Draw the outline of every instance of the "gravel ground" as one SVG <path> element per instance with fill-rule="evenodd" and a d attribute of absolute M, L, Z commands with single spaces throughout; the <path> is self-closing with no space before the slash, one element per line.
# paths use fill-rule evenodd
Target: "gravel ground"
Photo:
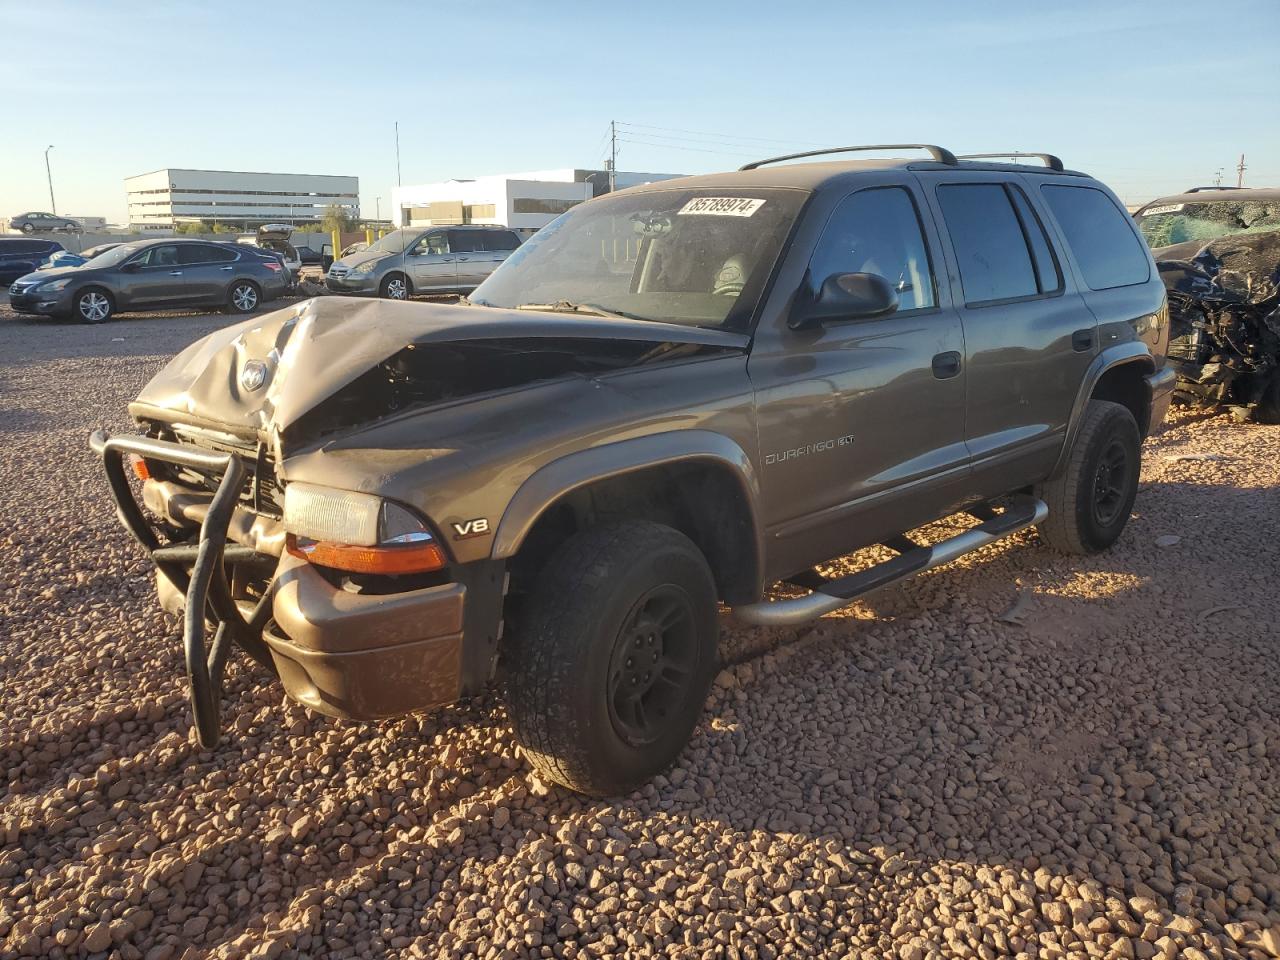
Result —
<path fill-rule="evenodd" d="M 1280 957 L 1280 674 L 1275 582 L 1280 564 L 1280 430 L 1182 410 L 1146 448 L 1147 467 L 1133 522 L 1117 550 L 1088 560 L 1052 556 L 1028 533 L 800 630 L 743 629 L 725 621 L 725 668 L 692 746 L 669 776 L 618 802 L 588 801 L 538 782 L 514 747 L 501 705 L 490 696 L 430 715 L 373 725 L 337 723 L 289 703 L 261 670 L 239 662 L 230 669 L 224 745 L 207 752 L 192 744 L 177 630 L 154 605 L 148 566 L 117 525 L 85 435 L 92 426 L 127 427 L 122 408 L 165 358 L 224 318 L 165 315 L 90 327 L 21 321 L 0 307 L 0 703 L 0 833 L 0 957 L 111 954 L 127 958 L 266 956 L 699 957 L 1269 957 Z"/>

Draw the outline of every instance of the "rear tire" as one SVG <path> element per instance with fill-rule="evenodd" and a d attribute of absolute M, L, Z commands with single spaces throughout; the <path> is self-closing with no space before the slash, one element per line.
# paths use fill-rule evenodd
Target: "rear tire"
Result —
<path fill-rule="evenodd" d="M 253 281 L 242 280 L 233 282 L 228 293 L 227 307 L 229 311 L 239 314 L 251 314 L 261 305 L 262 297 L 260 288 Z"/>
<path fill-rule="evenodd" d="M 89 287 L 77 292 L 73 304 L 73 315 L 79 322 L 89 324 L 97 324 L 104 323 L 111 319 L 114 314 L 115 307 L 113 299 L 107 291 L 98 287 Z"/>
<path fill-rule="evenodd" d="M 673 764 L 686 744 L 701 714 L 716 664 L 718 628 L 715 585 L 705 557 L 687 537 L 670 527 L 647 521 L 623 521 L 589 529 L 567 540 L 544 566 L 529 599 L 521 629 L 509 647 L 509 706 L 518 739 L 538 773 L 578 792 L 597 797 L 626 794 Z"/>
<path fill-rule="evenodd" d="M 1107 549 L 1119 538 L 1127 523 L 1137 491 L 1141 464 L 1141 440 L 1137 424 L 1131 412 L 1121 404 L 1096 399 L 1089 401 L 1065 468 L 1038 488 L 1037 496 L 1049 506 L 1048 518 L 1037 527 L 1042 540 L 1055 549 L 1072 554 L 1092 554 Z"/>
<path fill-rule="evenodd" d="M 379 286 L 379 297 L 385 299 L 399 300 L 403 301 L 408 299 L 412 294 L 411 283 L 405 275 L 398 273 L 393 273 L 384 277 Z"/>

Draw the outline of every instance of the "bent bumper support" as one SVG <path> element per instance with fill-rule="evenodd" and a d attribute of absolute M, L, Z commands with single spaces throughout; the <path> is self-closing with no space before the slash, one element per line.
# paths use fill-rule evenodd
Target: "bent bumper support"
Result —
<path fill-rule="evenodd" d="M 238 457 L 144 437 L 111 437 L 99 429 L 90 436 L 90 447 L 101 456 L 121 524 L 145 547 L 162 573 L 185 593 L 184 628 L 184 651 L 190 690 L 189 695 L 199 742 L 204 748 L 216 747 L 220 737 L 219 705 L 224 669 L 234 643 L 275 673 L 275 667 L 261 634 L 271 614 L 271 590 L 259 599 L 247 618 L 233 597 L 224 566 L 227 561 L 241 562 L 259 557 L 255 550 L 235 545 L 227 546 L 227 529 L 250 471 Z M 222 474 L 196 543 L 161 544 L 156 528 L 146 519 L 129 485 L 123 460 L 125 453 Z M 206 649 L 207 623 L 215 624 L 212 644 Z"/>
<path fill-rule="evenodd" d="M 732 609 L 733 616 L 749 624 L 765 626 L 784 626 L 802 623 L 851 604 L 869 593 L 946 563 L 1005 537 L 1042 522 L 1048 516 L 1048 507 L 1042 500 L 1026 495 L 1010 497 L 1007 507 L 998 515 L 987 510 L 974 512 L 985 518 L 976 526 L 956 536 L 930 546 L 917 546 L 904 537 L 885 544 L 901 551 L 898 556 L 863 571 L 817 584 L 813 592 L 798 598 L 774 601 L 763 601 Z"/>

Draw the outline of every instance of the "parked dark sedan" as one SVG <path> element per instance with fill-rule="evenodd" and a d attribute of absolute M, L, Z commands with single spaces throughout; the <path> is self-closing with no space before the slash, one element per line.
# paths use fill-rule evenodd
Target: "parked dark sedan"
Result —
<path fill-rule="evenodd" d="M 52 255 L 64 249 L 61 243 L 44 239 L 0 237 L 0 284 L 8 285 L 18 278 L 34 271 L 47 262 Z"/>
<path fill-rule="evenodd" d="M 123 244 L 79 266 L 31 273 L 16 280 L 9 289 L 11 307 L 21 312 L 62 317 L 74 317 L 86 323 L 103 323 L 118 311 L 216 304 L 236 313 L 252 313 L 261 303 L 285 293 L 289 279 L 278 258 L 267 252 L 242 245 L 199 240 L 157 239 Z"/>

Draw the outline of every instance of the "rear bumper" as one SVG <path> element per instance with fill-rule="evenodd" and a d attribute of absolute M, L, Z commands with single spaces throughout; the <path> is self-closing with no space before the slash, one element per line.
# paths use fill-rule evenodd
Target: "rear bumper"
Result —
<path fill-rule="evenodd" d="M 1163 422 L 1172 399 L 1177 377 L 1175 369 L 1171 365 L 1167 365 L 1160 370 L 1145 377 L 1148 396 L 1149 421 L 1146 432 L 1151 433 Z"/>
<path fill-rule="evenodd" d="M 329 716 L 365 720 L 376 720 L 446 704 L 458 699 L 462 691 L 463 614 L 467 588 L 455 583 L 389 595 L 356 595 L 332 586 L 309 563 L 285 554 L 277 571 L 272 620 L 262 633 L 288 695 L 303 704 Z"/>

